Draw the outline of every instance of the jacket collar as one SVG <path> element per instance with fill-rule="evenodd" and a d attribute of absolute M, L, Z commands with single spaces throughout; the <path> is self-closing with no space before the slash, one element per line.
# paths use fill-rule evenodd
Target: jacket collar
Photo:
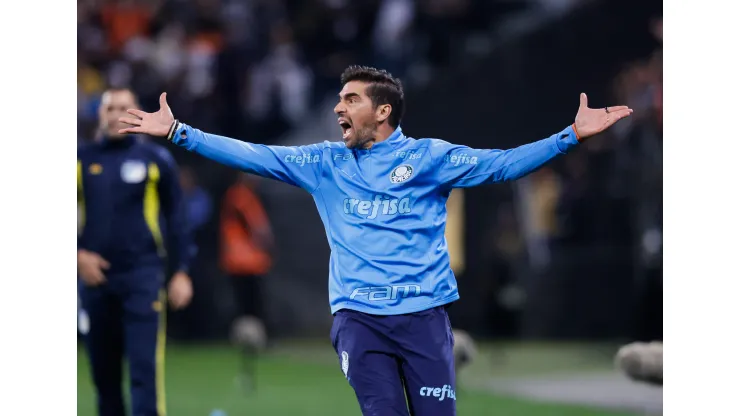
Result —
<path fill-rule="evenodd" d="M 381 142 L 375 143 L 368 149 L 358 149 L 356 150 L 359 154 L 363 154 L 367 155 L 372 154 L 385 154 L 389 153 L 393 151 L 403 142 L 407 139 L 399 125 L 390 136 L 386 139 Z"/>

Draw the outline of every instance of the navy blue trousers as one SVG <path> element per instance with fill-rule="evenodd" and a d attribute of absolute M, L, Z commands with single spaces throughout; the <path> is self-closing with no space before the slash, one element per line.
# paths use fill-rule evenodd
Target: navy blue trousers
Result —
<path fill-rule="evenodd" d="M 338 355 L 341 368 L 355 392 L 364 416 L 394 416 L 398 415 L 451 416 L 456 414 L 455 376 L 452 329 L 445 307 L 441 306 L 412 314 L 385 316 L 375 315 L 349 310 L 340 310 L 335 314 L 331 332 L 332 343 Z"/>
<path fill-rule="evenodd" d="M 163 269 L 149 267 L 124 273 L 106 274 L 107 283 L 96 287 L 81 286 L 80 293 L 82 307 L 89 317 L 89 330 L 84 336 L 93 378 L 97 393 L 97 409 L 100 416 L 126 416 L 122 392 L 124 356 L 128 363 L 130 383 L 131 411 L 132 416 L 165 416 L 164 379 L 164 350 L 166 337 L 165 322 L 166 302 L 163 287 Z"/>

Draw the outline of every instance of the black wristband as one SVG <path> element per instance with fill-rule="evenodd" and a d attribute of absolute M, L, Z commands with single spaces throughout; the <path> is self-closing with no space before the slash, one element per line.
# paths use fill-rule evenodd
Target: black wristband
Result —
<path fill-rule="evenodd" d="M 180 125 L 179 121 L 175 119 L 172 124 L 170 128 L 167 136 L 167 140 L 172 141 L 174 136 L 174 133 L 179 129 Z"/>

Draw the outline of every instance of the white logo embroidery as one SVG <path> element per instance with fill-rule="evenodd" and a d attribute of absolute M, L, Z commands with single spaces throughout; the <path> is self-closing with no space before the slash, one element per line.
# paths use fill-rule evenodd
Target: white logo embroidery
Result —
<path fill-rule="evenodd" d="M 143 162 L 139 161 L 127 161 L 122 164 L 121 169 L 121 177 L 123 181 L 130 184 L 134 184 L 142 182 L 146 177 L 147 171 L 146 166 Z"/>
<path fill-rule="evenodd" d="M 413 174 L 413 170 L 412 166 L 406 164 L 397 167 L 391 172 L 390 177 L 390 181 L 393 183 L 400 183 L 405 181 L 409 179 Z"/>
<path fill-rule="evenodd" d="M 456 402 L 456 394 L 454 390 L 451 385 L 445 385 L 441 387 L 421 387 L 420 392 L 420 396 L 424 397 L 428 397 L 433 396 L 439 401 L 443 401 L 444 399 L 449 398 Z"/>
<path fill-rule="evenodd" d="M 342 358 L 342 365 L 341 363 L 343 373 L 344 373 L 346 378 L 349 379 L 348 375 L 349 363 L 349 357 L 347 352 L 343 350 L 341 354 Z"/>
<path fill-rule="evenodd" d="M 86 311 L 81 308 L 78 312 L 78 331 L 84 335 L 88 334 L 90 327 L 90 322 L 89 317 Z"/>

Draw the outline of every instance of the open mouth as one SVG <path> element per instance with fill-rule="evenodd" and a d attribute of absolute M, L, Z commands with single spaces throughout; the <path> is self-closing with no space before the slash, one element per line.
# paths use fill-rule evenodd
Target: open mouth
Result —
<path fill-rule="evenodd" d="M 352 126 L 346 119 L 340 118 L 339 117 L 338 122 L 341 128 L 342 128 L 343 134 L 342 136 L 343 140 L 347 140 L 351 134 L 353 129 L 352 130 Z"/>

